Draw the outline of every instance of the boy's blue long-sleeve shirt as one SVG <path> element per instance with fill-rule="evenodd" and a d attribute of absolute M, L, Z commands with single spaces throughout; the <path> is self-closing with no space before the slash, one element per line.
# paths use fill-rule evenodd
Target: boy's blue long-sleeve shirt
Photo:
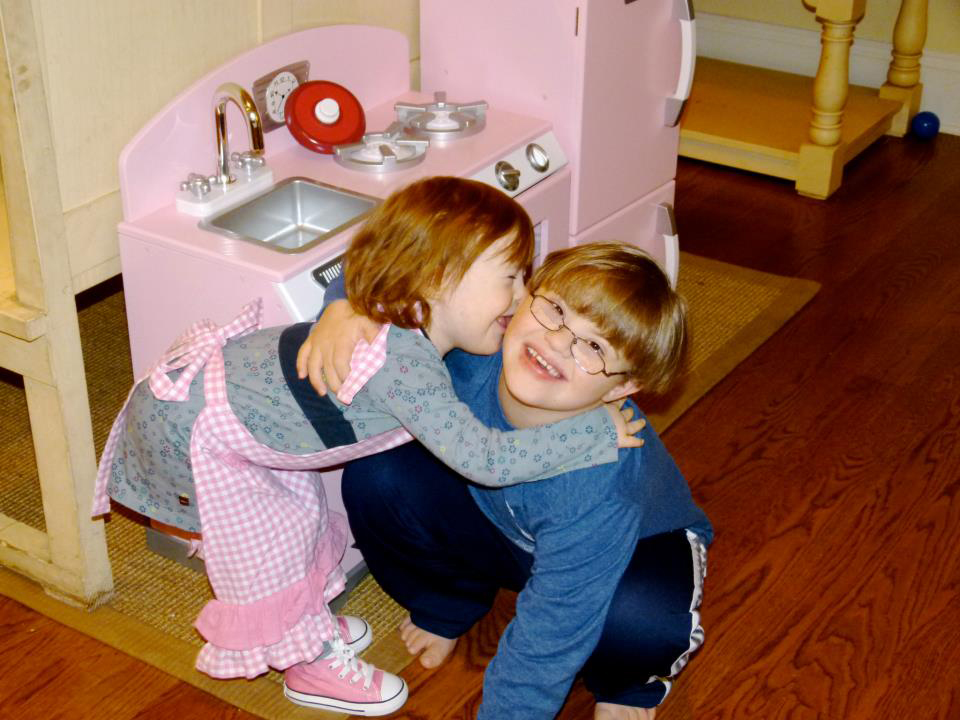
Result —
<path fill-rule="evenodd" d="M 493 490 L 471 485 L 471 492 L 480 509 L 510 540 L 534 555 L 532 576 L 518 597 L 516 616 L 501 637 L 497 654 L 486 670 L 479 720 L 553 718 L 560 709 L 572 683 L 599 640 L 609 605 L 639 539 L 678 529 L 691 529 L 708 545 L 714 534 L 705 514 L 693 502 L 688 485 L 656 433 L 649 426 L 641 433 L 646 442 L 642 448 L 619 450 L 619 462 L 567 474 L 533 483 Z M 506 429 L 510 427 L 499 404 L 497 389 L 502 360 L 500 355 L 481 357 L 453 350 L 446 358 L 457 394 L 485 424 Z"/>
<path fill-rule="evenodd" d="M 529 720 L 553 718 L 558 713 L 574 679 L 591 654 L 600 637 L 609 604 L 639 539 L 683 528 L 692 530 L 708 545 L 714 536 L 708 519 L 692 500 L 688 485 L 657 434 L 649 426 L 643 430 L 644 447 L 619 450 L 619 461 L 535 482 L 499 489 L 471 486 L 472 497 L 482 511 L 510 540 L 534 556 L 531 578 L 518 597 L 516 615 L 500 639 L 498 650 L 486 671 L 478 720 Z M 502 365 L 502 355 L 476 356 L 455 349 L 445 357 L 457 395 L 484 424 L 506 430 L 513 429 L 500 407 L 497 389 Z M 335 282 L 328 290 L 326 302 L 345 297 L 340 283 Z"/>

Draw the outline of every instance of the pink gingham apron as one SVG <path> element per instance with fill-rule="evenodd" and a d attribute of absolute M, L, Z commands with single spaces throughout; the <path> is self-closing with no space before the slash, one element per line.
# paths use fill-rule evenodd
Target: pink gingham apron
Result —
<path fill-rule="evenodd" d="M 150 388 L 159 400 L 186 401 L 193 378 L 203 367 L 205 404 L 191 430 L 190 455 L 202 532 L 202 550 L 208 576 L 215 596 L 201 611 L 194 625 L 206 640 L 195 666 L 215 678 L 256 677 L 271 667 L 279 669 L 317 658 L 335 627 L 327 602 L 342 591 L 345 577 L 339 563 L 346 545 L 347 523 L 342 514 L 328 512 L 319 469 L 392 448 L 412 438 L 402 427 L 355 444 L 304 455 L 294 455 L 275 451 L 257 441 L 234 415 L 228 403 L 222 347 L 230 337 L 239 337 L 259 329 L 262 301 L 250 302 L 236 319 L 221 328 L 207 320 L 193 324 L 148 373 Z M 346 403 L 385 362 L 387 326 L 382 329 L 373 343 L 358 345 L 351 360 L 351 372 L 338 395 Z M 94 516 L 110 511 L 107 487 L 116 447 L 126 424 L 128 398 L 111 431 L 99 466 L 93 512 Z M 174 382 L 167 374 L 183 369 Z"/>

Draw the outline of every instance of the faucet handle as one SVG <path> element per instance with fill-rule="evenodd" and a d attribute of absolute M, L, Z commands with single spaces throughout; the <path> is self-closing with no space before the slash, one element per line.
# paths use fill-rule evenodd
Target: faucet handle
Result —
<path fill-rule="evenodd" d="M 209 193 L 211 187 L 209 178 L 203 175 L 196 173 L 190 173 L 185 181 L 180 182 L 180 190 L 190 192 L 195 198 L 199 199 Z"/>
<path fill-rule="evenodd" d="M 231 153 L 231 160 L 236 167 L 244 171 L 249 175 L 266 164 L 262 152 L 250 150 L 251 151 L 236 152 Z"/>

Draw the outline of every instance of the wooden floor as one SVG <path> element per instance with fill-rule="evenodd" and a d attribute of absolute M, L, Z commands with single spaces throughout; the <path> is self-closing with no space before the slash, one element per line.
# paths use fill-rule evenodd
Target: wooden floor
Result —
<path fill-rule="evenodd" d="M 677 215 L 683 249 L 766 271 L 815 279 L 824 286 L 813 302 L 674 425 L 664 437 L 716 527 L 703 614 L 708 639 L 658 714 L 658 718 L 845 719 L 960 718 L 960 397 L 960 137 L 942 136 L 932 143 L 885 138 L 849 166 L 841 189 L 826 203 L 798 197 L 789 183 L 682 160 L 678 174 Z M 14 718 L 250 718 L 207 695 L 0 598 L 0 716 Z M 494 612 L 461 643 L 452 662 L 438 673 L 407 669 L 412 698 L 395 717 L 444 720 L 474 717 L 482 673 L 509 612 L 509 597 Z M 578 686 L 561 718 L 591 718 L 592 702 Z"/>

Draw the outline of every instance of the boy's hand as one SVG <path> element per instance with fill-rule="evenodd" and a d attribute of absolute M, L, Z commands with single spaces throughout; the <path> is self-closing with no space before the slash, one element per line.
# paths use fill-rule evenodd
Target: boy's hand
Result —
<path fill-rule="evenodd" d="M 632 420 L 634 413 L 632 407 L 625 404 L 626 398 L 621 399 L 610 403 L 606 403 L 605 407 L 610 414 L 617 430 L 619 448 L 627 448 L 642 447 L 644 443 L 644 439 L 634 436 L 646 426 L 646 420 L 642 418 L 636 420 Z"/>
<path fill-rule="evenodd" d="M 355 345 L 362 339 L 372 343 L 380 329 L 380 325 L 353 312 L 347 300 L 338 300 L 331 303 L 314 325 L 307 339 L 299 349 L 296 362 L 298 377 L 302 379 L 309 377 L 310 382 L 319 395 L 325 395 L 328 389 L 336 394 L 350 371 L 350 361 Z"/>

